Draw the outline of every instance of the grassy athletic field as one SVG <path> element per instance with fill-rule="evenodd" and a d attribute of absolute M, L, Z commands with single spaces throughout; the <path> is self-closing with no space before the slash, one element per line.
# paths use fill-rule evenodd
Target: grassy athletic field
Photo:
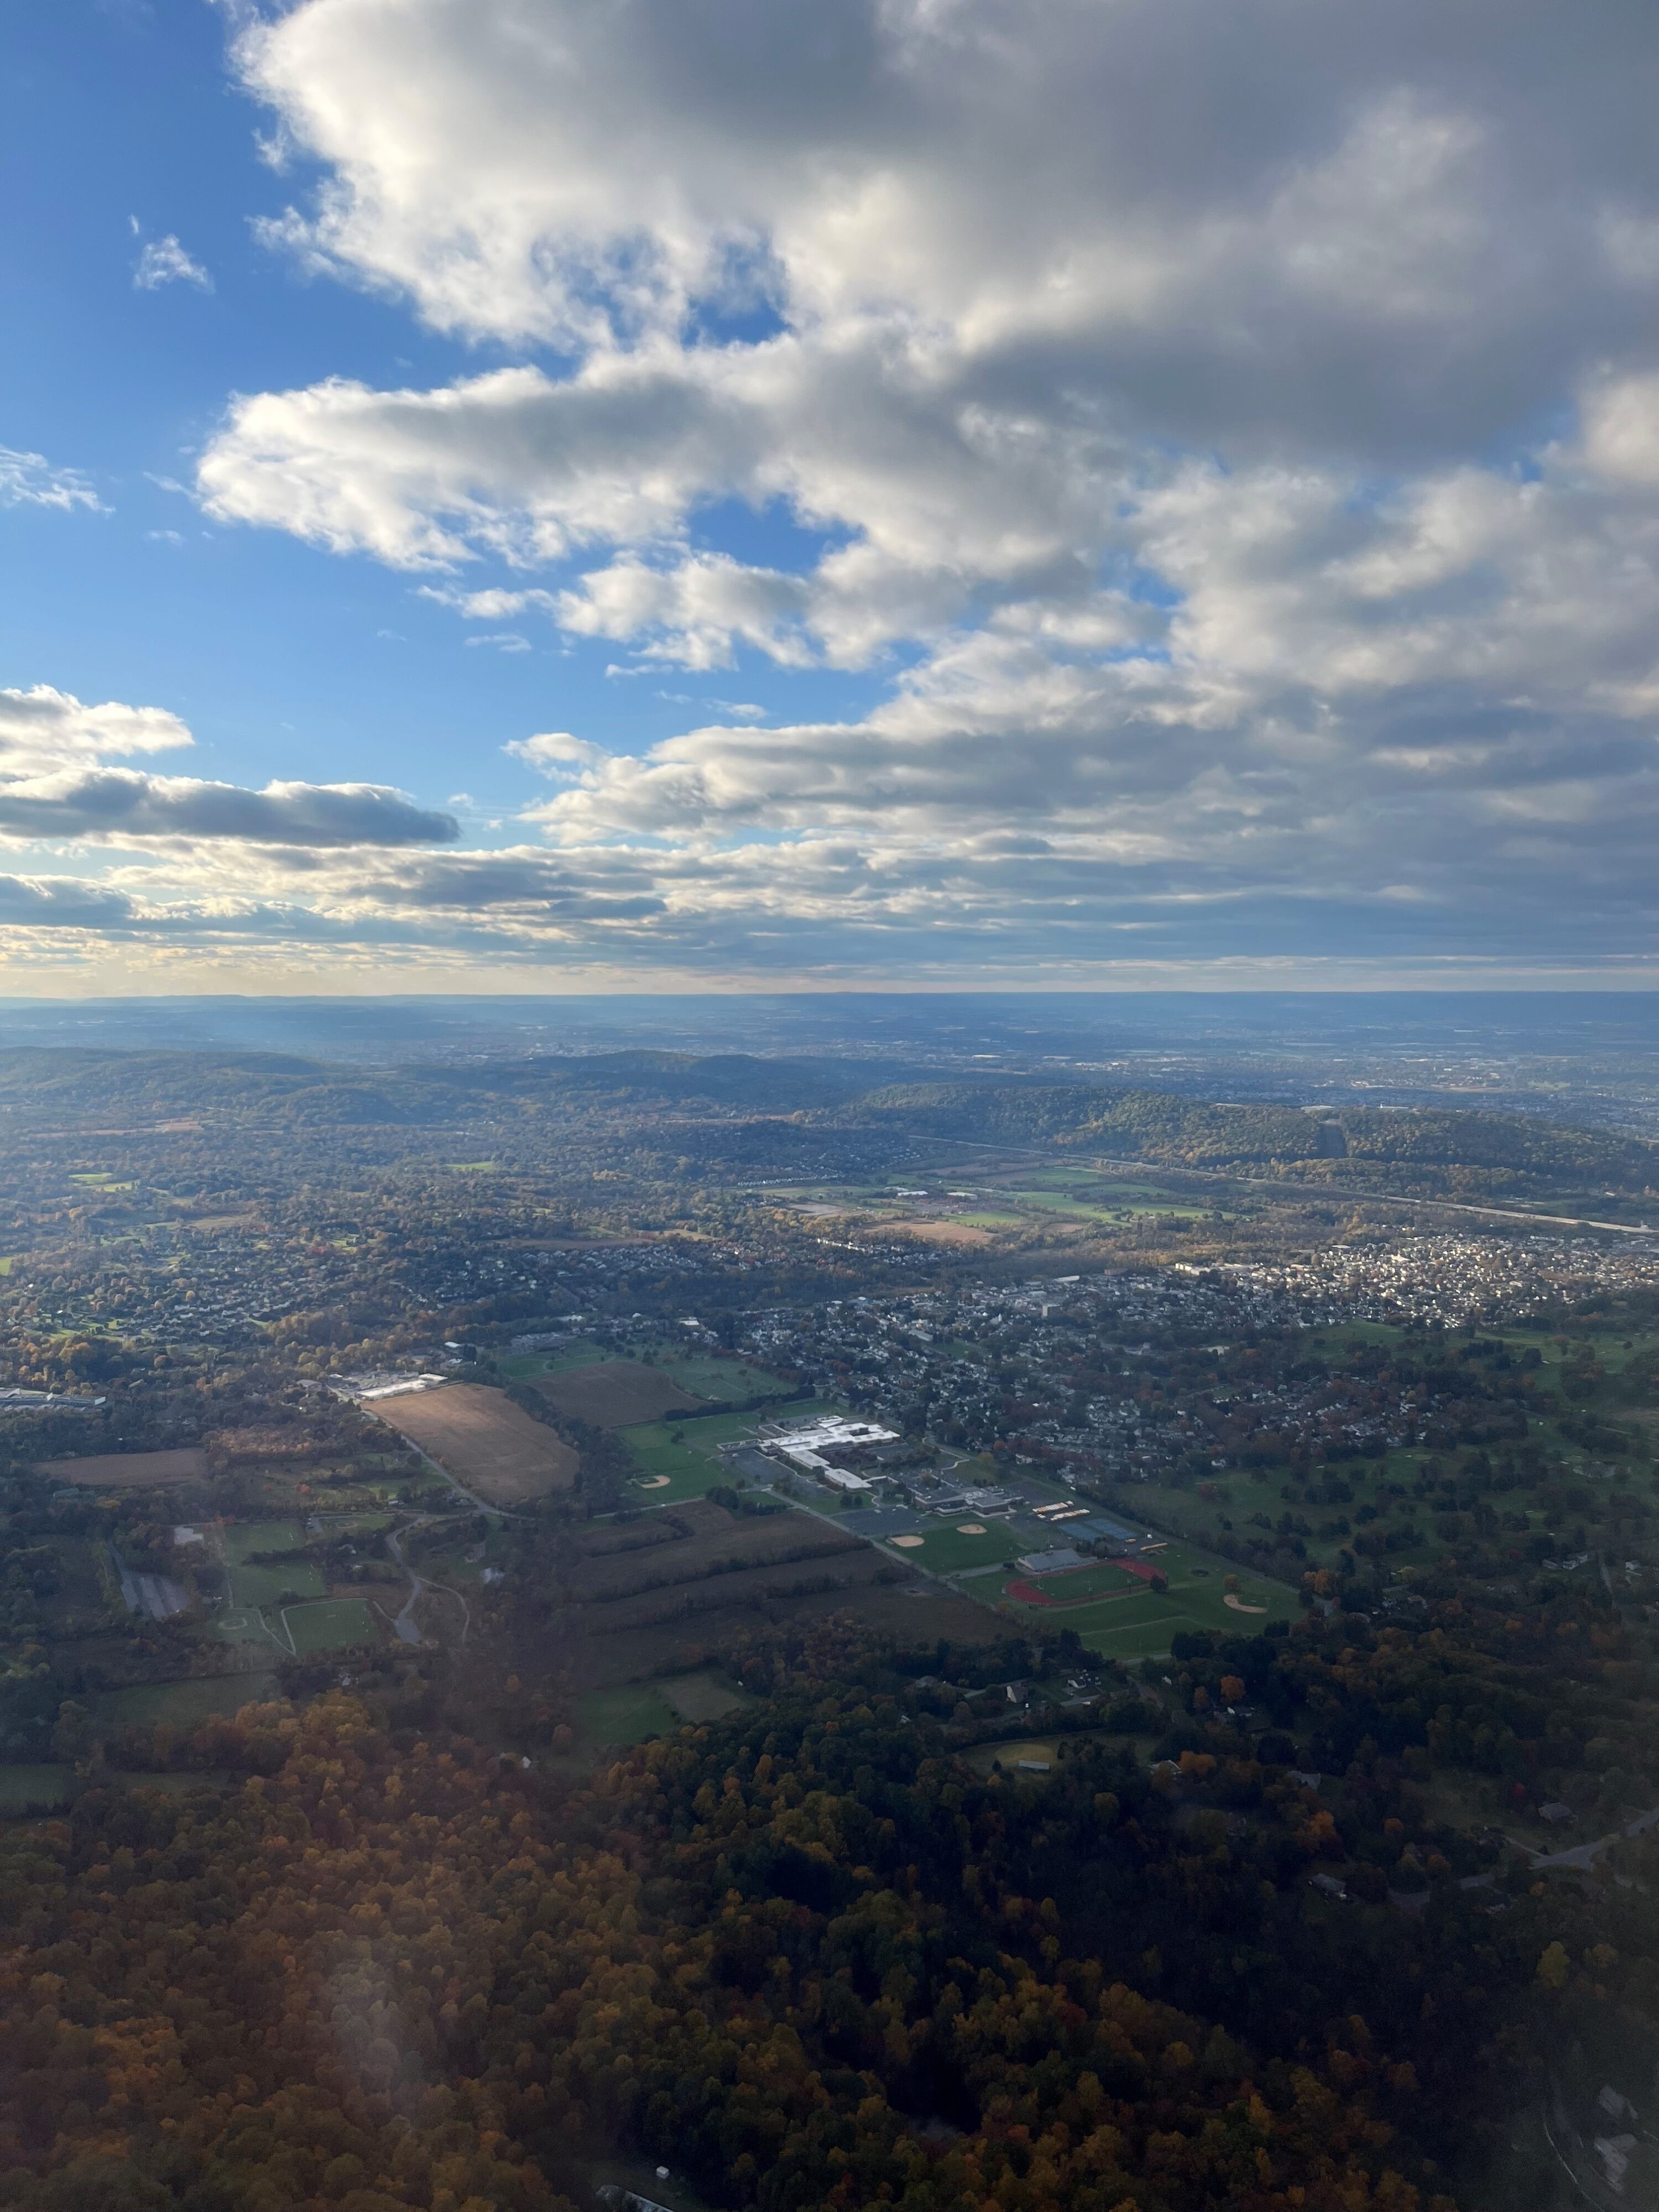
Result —
<path fill-rule="evenodd" d="M 641 1498 L 665 1504 L 702 1494 L 733 1477 L 717 1455 L 719 1445 L 753 1437 L 759 1416 L 750 1413 L 707 1416 L 677 1423 L 672 1420 L 643 1424 L 617 1431 L 638 1468 L 635 1486 Z M 803 1400 L 789 1408 L 792 1417 L 840 1409 Z"/>
<path fill-rule="evenodd" d="M 964 1570 L 1008 1562 L 1034 1550 L 1033 1540 L 1016 1534 L 1006 1524 L 992 1522 L 981 1524 L 987 1532 L 981 1536 L 963 1535 L 957 1522 L 944 1518 L 928 1522 L 916 1532 L 923 1536 L 921 1547 L 904 1548 L 902 1554 L 908 1562 L 939 1574 L 958 1574 Z"/>
<path fill-rule="evenodd" d="M 1223 1578 L 1231 1571 L 1224 1563 L 1171 1541 L 1157 1560 L 1170 1585 L 1165 1594 L 1136 1583 L 1118 1595 L 1103 1594 L 1087 1604 L 1048 1607 L 1033 1607 L 1004 1595 L 1001 1607 L 1023 1621 L 1072 1628 L 1088 1648 L 1109 1656 L 1134 1657 L 1166 1651 L 1176 1632 L 1201 1630 L 1247 1636 L 1256 1632 L 1267 1618 L 1293 1618 L 1299 1608 L 1298 1596 L 1286 1587 L 1255 1575 L 1242 1575 L 1237 1606 L 1228 1606 Z M 1060 1577 L 1048 1579 L 1060 1586 L 1084 1577 Z"/>
<path fill-rule="evenodd" d="M 287 1610 L 286 1621 L 298 1654 L 302 1655 L 356 1645 L 380 1644 L 385 1632 L 363 1599 L 342 1599 L 297 1606 Z"/>
<path fill-rule="evenodd" d="M 234 1565 L 240 1565 L 255 1553 L 296 1550 L 302 1547 L 303 1536 L 299 1526 L 292 1520 L 228 1524 L 222 1530 L 226 1559 Z"/>

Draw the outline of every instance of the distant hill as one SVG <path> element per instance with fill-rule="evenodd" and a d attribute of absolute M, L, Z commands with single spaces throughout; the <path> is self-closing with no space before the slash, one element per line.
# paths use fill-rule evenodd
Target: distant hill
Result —
<path fill-rule="evenodd" d="M 134 1121 L 210 1113 L 343 1126 L 436 1124 L 542 1103 L 562 1093 L 590 1105 L 607 1099 L 746 1107 L 757 1112 L 795 1112 L 833 1106 L 870 1083 L 870 1063 L 764 1059 L 738 1054 L 707 1056 L 648 1050 L 371 1070 L 276 1054 L 210 1050 L 126 1051 L 20 1047 L 0 1054 L 0 1105 Z"/>
<path fill-rule="evenodd" d="M 536 1115 L 566 1100 L 574 1116 L 603 1114 L 609 1106 L 717 1114 L 721 1120 L 797 1115 L 806 1127 L 881 1131 L 1147 1162 L 1166 1167 L 1282 1176 L 1348 1188 L 1448 1195 L 1569 1196 L 1584 1203 L 1608 1190 L 1638 1201 L 1659 1187 L 1659 1147 L 1638 1139 L 1493 1112 L 1206 1102 L 1150 1090 L 973 1077 L 871 1083 L 872 1073 L 892 1075 L 867 1061 L 640 1050 L 368 1069 L 273 1053 L 22 1048 L 0 1053 L 0 1107 L 14 1116 L 64 1117 L 118 1126 L 198 1116 L 310 1127 L 428 1126 Z"/>
<path fill-rule="evenodd" d="M 1610 1190 L 1640 1197 L 1659 1185 L 1659 1147 L 1638 1139 L 1510 1115 L 1425 1109 L 1322 1109 L 1197 1102 L 1161 1092 L 1069 1085 L 928 1083 L 888 1086 L 862 1097 L 854 1109 L 860 1118 L 891 1121 L 917 1133 L 986 1143 L 1048 1147 L 1195 1169 L 1283 1171 L 1358 1188 Z"/>

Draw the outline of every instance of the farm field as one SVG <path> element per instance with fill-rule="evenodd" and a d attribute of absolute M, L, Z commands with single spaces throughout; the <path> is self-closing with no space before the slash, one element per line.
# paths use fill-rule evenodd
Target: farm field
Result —
<path fill-rule="evenodd" d="M 381 1403 L 373 1408 L 382 1420 L 427 1453 L 465 1486 L 494 1504 L 507 1506 L 571 1486 L 578 1463 L 577 1454 L 551 1431 L 521 1409 L 497 1389 L 462 1383 Z"/>
<path fill-rule="evenodd" d="M 704 1498 L 688 1500 L 631 1523 L 593 1524 L 580 1539 L 586 1563 L 569 1577 L 573 1595 L 562 1624 L 572 1661 L 593 1685 L 619 1688 L 653 1674 L 676 1675 L 659 1687 L 665 1699 L 699 1698 L 693 1677 L 703 1679 L 699 1715 L 716 1689 L 722 1702 L 737 1693 L 724 1678 L 706 1675 L 707 1657 L 738 1636 L 845 1612 L 911 1640 L 942 1635 L 965 1643 L 992 1641 L 1002 1631 L 993 1613 L 912 1575 L 890 1554 L 813 1516 L 787 1512 L 754 1518 L 732 1513 Z"/>
<path fill-rule="evenodd" d="M 531 1386 L 560 1411 L 597 1427 L 622 1429 L 696 1409 L 703 1401 L 684 1388 L 659 1367 L 630 1360 L 605 1360 L 586 1364 L 536 1379 Z"/>
<path fill-rule="evenodd" d="M 206 1452 L 191 1447 L 161 1451 L 100 1455 L 40 1462 L 39 1471 L 62 1482 L 89 1486 L 133 1487 L 158 1486 L 205 1480 L 209 1471 Z"/>

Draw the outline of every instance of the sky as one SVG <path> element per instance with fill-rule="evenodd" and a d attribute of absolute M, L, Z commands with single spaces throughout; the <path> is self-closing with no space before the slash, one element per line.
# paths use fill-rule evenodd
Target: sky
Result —
<path fill-rule="evenodd" d="M 1638 985 L 1659 981 L 1659 15 L 1612 0 L 63 0 L 8 15 L 0 266 L 0 988 L 13 994 Z"/>

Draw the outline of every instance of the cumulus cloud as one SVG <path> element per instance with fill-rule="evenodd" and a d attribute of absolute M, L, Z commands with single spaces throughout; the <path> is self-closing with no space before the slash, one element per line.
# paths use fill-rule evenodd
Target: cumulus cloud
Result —
<path fill-rule="evenodd" d="M 319 914 L 561 948 L 590 936 L 715 966 L 747 938 L 772 960 L 927 961 L 1049 949 L 1381 947 L 1658 949 L 1649 855 L 1659 822 L 1659 151 L 1649 116 L 1655 37 L 1641 11 L 1590 0 L 1564 44 L 1553 0 L 1418 0 L 1358 13 L 1305 0 L 836 0 L 797 10 L 762 0 L 302 0 L 243 21 L 236 65 L 323 185 L 267 233 L 275 248 L 405 302 L 430 325 L 522 356 L 430 391 L 339 380 L 238 397 L 202 456 L 198 488 L 208 511 L 409 571 L 468 622 L 537 620 L 625 648 L 636 666 L 877 672 L 877 704 L 842 720 L 814 703 L 763 730 L 733 710 L 630 757 L 555 732 L 508 748 L 556 785 L 525 816 L 551 850 L 501 865 L 452 853 L 308 863 Z M 768 518 L 767 557 L 728 524 L 734 504 Z"/>
<path fill-rule="evenodd" d="M 110 766 L 106 757 L 191 747 L 193 736 L 181 720 L 166 709 L 110 702 L 91 706 L 49 685 L 0 690 L 0 836 L 12 842 L 227 841 L 308 848 L 447 843 L 459 835 L 452 816 L 423 809 L 391 787 L 361 783 L 328 785 L 275 780 L 258 792 L 226 783 Z"/>
<path fill-rule="evenodd" d="M 90 706 L 47 684 L 27 689 L 0 689 L 0 775 L 11 775 L 33 769 L 55 766 L 65 760 L 158 751 L 191 746 L 194 739 L 183 720 L 166 709 L 111 702 Z"/>
<path fill-rule="evenodd" d="M 134 270 L 133 286 L 140 290 L 155 290 L 173 283 L 184 283 L 206 293 L 214 289 L 211 274 L 184 248 L 176 235 L 169 234 L 145 244 Z"/>

